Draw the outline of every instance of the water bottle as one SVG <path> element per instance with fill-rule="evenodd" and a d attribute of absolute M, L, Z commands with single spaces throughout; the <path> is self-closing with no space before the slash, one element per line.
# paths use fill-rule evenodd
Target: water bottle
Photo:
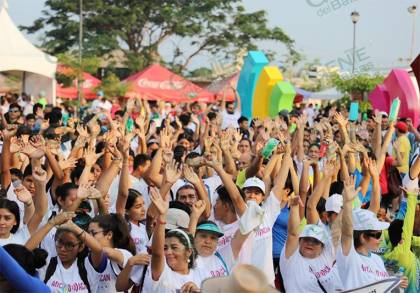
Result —
<path fill-rule="evenodd" d="M 262 156 L 267 159 L 270 157 L 276 147 L 278 146 L 279 142 L 277 139 L 271 138 L 267 141 L 267 142 L 262 151 Z"/>
<path fill-rule="evenodd" d="M 404 268 L 404 267 L 399 267 L 399 268 L 398 272 L 393 276 L 400 279 L 402 279 L 400 278 L 404 276 L 405 269 Z M 398 286 L 391 291 L 391 293 L 400 293 L 404 292 L 404 289 L 401 289 L 398 284 Z"/>

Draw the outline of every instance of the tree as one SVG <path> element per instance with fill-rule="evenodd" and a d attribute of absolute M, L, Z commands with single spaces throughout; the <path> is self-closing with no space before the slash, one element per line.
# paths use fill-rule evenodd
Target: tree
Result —
<path fill-rule="evenodd" d="M 358 75 L 347 77 L 340 76 L 339 74 L 332 74 L 331 79 L 333 84 L 337 89 L 343 93 L 346 93 L 350 95 L 350 99 L 347 101 L 354 100 L 359 101 L 360 111 L 364 113 L 371 109 L 371 105 L 367 98 L 367 94 L 373 90 L 377 84 L 381 84 L 384 80 L 384 76 L 380 75 L 376 75 L 372 76 L 368 75 Z"/>
<path fill-rule="evenodd" d="M 164 63 L 179 73 L 185 70 L 195 57 L 207 53 L 214 55 L 223 55 L 227 58 L 231 58 L 241 49 L 253 50 L 260 49 L 256 44 L 262 40 L 270 40 L 284 44 L 291 55 L 299 56 L 293 46 L 294 42 L 280 27 L 268 28 L 266 12 L 262 10 L 253 12 L 246 12 L 241 0 L 202 0 L 198 1 L 180 0 L 89 0 L 84 3 L 84 42 L 85 54 L 100 56 L 116 49 L 121 49 L 125 52 L 126 58 L 131 70 L 139 70 L 155 62 Z M 50 53 L 55 54 L 70 51 L 76 48 L 78 40 L 78 27 L 79 1 L 69 0 L 47 0 L 45 3 L 46 9 L 42 11 L 44 16 L 38 19 L 29 27 L 21 27 L 31 33 L 45 30 L 45 36 L 43 45 Z M 163 58 L 160 52 L 162 46 L 169 47 L 173 50 L 170 55 Z"/>

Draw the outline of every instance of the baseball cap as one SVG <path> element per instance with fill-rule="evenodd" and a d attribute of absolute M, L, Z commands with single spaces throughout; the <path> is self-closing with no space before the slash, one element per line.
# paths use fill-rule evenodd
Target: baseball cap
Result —
<path fill-rule="evenodd" d="M 167 213 L 165 229 L 169 229 L 170 230 L 180 228 L 184 229 L 188 229 L 190 218 L 188 214 L 188 213 L 183 210 L 175 208 L 169 208 Z"/>
<path fill-rule="evenodd" d="M 353 217 L 353 228 L 355 231 L 376 230 L 384 230 L 388 228 L 390 224 L 386 222 L 380 221 L 377 218 L 376 214 L 372 212 L 369 210 L 357 208 L 353 210 L 352 219 Z"/>
<path fill-rule="evenodd" d="M 408 131 L 408 127 L 406 123 L 401 121 L 400 121 L 395 124 L 395 128 L 397 129 L 401 132 L 406 133 Z"/>
<path fill-rule="evenodd" d="M 300 235 L 300 238 L 307 237 L 315 238 L 316 239 L 325 245 L 328 243 L 328 239 L 329 239 L 327 232 L 326 233 L 325 229 L 320 226 L 312 224 L 307 224 L 309 225 L 306 225 Z"/>
<path fill-rule="evenodd" d="M 264 195 L 265 193 L 265 186 L 264 182 L 260 179 L 256 177 L 251 177 L 246 180 L 243 186 L 243 189 L 252 187 L 256 187 L 260 189 Z"/>
<path fill-rule="evenodd" d="M 330 212 L 331 211 L 339 214 L 343 206 L 343 199 L 342 195 L 338 194 L 332 194 L 326 201 L 325 206 L 325 210 L 326 212 Z"/>
<path fill-rule="evenodd" d="M 223 236 L 224 234 L 216 224 L 212 222 L 205 222 L 207 223 L 203 223 L 197 226 L 196 231 L 203 231 L 210 232 L 216 234 L 219 238 Z"/>
<path fill-rule="evenodd" d="M 381 111 L 380 113 L 382 116 L 383 117 L 388 117 L 388 115 L 385 111 Z"/>

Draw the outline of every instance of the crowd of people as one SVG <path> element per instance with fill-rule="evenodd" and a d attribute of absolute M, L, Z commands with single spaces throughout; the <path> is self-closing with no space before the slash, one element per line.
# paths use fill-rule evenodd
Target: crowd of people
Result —
<path fill-rule="evenodd" d="M 43 102 L 34 104 L 28 96 L 8 95 L 1 97 L 0 281 L 1 292 L 305 292 L 336 292 L 359 288 L 394 276 L 399 279 L 399 287 L 406 292 L 420 292 L 420 203 L 418 178 L 420 173 L 420 137 L 418 123 L 405 116 L 391 122 L 386 112 L 370 111 L 355 121 L 349 121 L 347 106 L 333 103 L 320 107 L 309 104 L 282 111 L 275 118 L 249 119 L 241 115 L 239 95 L 232 103 L 223 100 L 210 104 L 194 103 L 174 104 L 137 98 L 109 100 L 101 93 L 94 102 L 77 108 L 62 100 L 55 106 Z"/>

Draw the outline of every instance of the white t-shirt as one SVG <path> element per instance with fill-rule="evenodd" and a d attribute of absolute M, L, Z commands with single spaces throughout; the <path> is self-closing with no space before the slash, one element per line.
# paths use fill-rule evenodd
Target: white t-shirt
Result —
<path fill-rule="evenodd" d="M 143 293 L 153 293 L 157 292 L 162 293 L 176 293 L 184 284 L 188 282 L 192 282 L 198 286 L 196 287 L 201 287 L 201 282 L 209 276 L 199 268 L 197 267 L 190 269 L 188 275 L 183 275 L 173 271 L 165 262 L 164 269 L 158 281 L 154 281 L 151 277 L 151 269 L 150 265 L 146 274 L 144 285 L 149 284 L 143 287 Z"/>
<path fill-rule="evenodd" d="M 367 256 L 362 255 L 357 252 L 352 244 L 349 254 L 346 256 L 343 255 L 341 244 L 339 247 L 337 253 L 337 264 L 339 273 L 344 286 L 344 290 L 348 290 L 366 285 L 389 277 L 389 276 L 382 260 L 378 255 L 371 253 Z"/>
<path fill-rule="evenodd" d="M 241 112 L 237 110 L 232 114 L 230 114 L 225 110 L 223 111 L 222 112 L 222 122 L 221 129 L 223 130 L 230 127 L 233 128 L 239 128 L 238 122 L 237 122 L 238 120 L 241 116 Z"/>
<path fill-rule="evenodd" d="M 139 179 L 134 176 L 130 175 L 129 178 L 129 188 L 131 188 L 137 191 L 143 195 L 143 197 L 145 205 L 145 209 L 147 209 L 151 203 L 148 191 L 148 186 L 144 179 L 142 178 Z M 111 184 L 109 189 L 110 203 L 110 212 L 115 212 L 116 210 L 116 203 L 118 195 L 118 191 L 119 185 L 120 175 L 119 175 L 114 178 L 114 179 Z"/>
<path fill-rule="evenodd" d="M 115 262 L 108 259 L 107 260 L 107 264 L 106 268 L 103 273 L 100 274 L 98 288 L 96 292 L 98 293 L 107 292 L 109 293 L 116 292 L 115 285 L 117 277 L 121 271 L 126 265 L 128 260 L 133 255 L 128 251 L 124 249 L 123 249 L 115 248 L 123 254 L 124 259 L 122 268 Z"/>
<path fill-rule="evenodd" d="M 257 267 L 265 273 L 267 277 L 270 284 L 274 286 L 274 279 L 275 279 L 273 263 L 272 252 L 272 228 L 277 218 L 281 211 L 280 203 L 275 195 L 271 192 L 269 196 L 263 204 L 263 208 L 265 212 L 263 221 L 257 231 L 251 233 L 248 239 L 246 240 L 244 245 L 246 246 L 248 241 L 252 241 L 252 249 L 246 251 L 252 251 L 251 256 L 250 263 Z"/>
<path fill-rule="evenodd" d="M 57 256 L 57 254 L 55 244 L 55 235 L 57 231 L 57 227 L 53 227 L 44 238 L 41 243 L 40 246 L 40 247 L 48 252 L 48 257 L 50 258 L 56 256 Z"/>
<path fill-rule="evenodd" d="M 52 293 L 72 292 L 83 293 L 88 293 L 88 290 L 83 281 L 80 277 L 77 265 L 77 261 L 74 261 L 72 265 L 67 269 L 63 267 L 59 257 L 57 257 L 57 266 L 55 271 L 46 284 L 50 288 Z M 87 277 L 91 291 L 92 292 L 97 292 L 99 281 L 100 274 L 95 270 L 90 262 L 88 257 L 85 257 L 84 263 L 87 273 Z M 40 271 L 40 279 L 44 280 L 49 261 Z"/>
<path fill-rule="evenodd" d="M 205 257 L 198 255 L 196 262 L 196 266 L 201 270 L 207 274 L 209 278 L 228 276 L 234 264 L 233 255 L 230 246 L 223 248 L 222 252 L 217 252 L 209 257 Z"/>
<path fill-rule="evenodd" d="M 135 244 L 137 253 L 146 253 L 147 251 L 147 245 L 149 241 L 149 237 L 148 237 L 145 225 L 141 223 L 138 224 L 140 225 L 136 225 L 130 222 L 129 224 L 130 230 L 130 234 Z"/>
<path fill-rule="evenodd" d="M 219 227 L 222 231 L 224 234 L 223 236 L 219 238 L 217 247 L 217 251 L 221 251 L 226 247 L 231 245 L 231 242 L 234 235 L 238 229 L 239 227 L 239 222 L 238 220 L 234 222 L 229 224 L 225 224 L 222 222 L 217 220 L 213 220 Z"/>
<path fill-rule="evenodd" d="M 203 182 L 212 206 L 214 206 L 218 197 L 218 193 L 217 195 L 216 190 L 221 184 L 222 186 L 222 182 L 221 178 L 217 175 L 213 175 L 213 176 L 203 179 Z M 213 208 L 212 210 L 212 215 L 213 213 Z"/>
<path fill-rule="evenodd" d="M 312 292 L 317 293 L 322 291 L 317 281 L 317 278 L 327 292 L 335 292 L 336 276 L 334 272 L 333 266 L 335 259 L 334 251 L 331 244 L 327 244 L 323 249 L 321 253 L 317 258 L 311 259 L 303 257 L 297 248 L 294 254 L 287 259 L 285 255 L 285 246 L 283 247 L 280 258 L 280 268 L 283 279 L 286 292 Z"/>
<path fill-rule="evenodd" d="M 9 237 L 5 239 L 1 239 L 0 237 L 0 246 L 3 246 L 7 244 L 16 244 L 25 245 L 25 244 L 30 237 L 29 229 L 28 231 L 27 225 L 25 225 L 21 223 L 18 230 L 13 234 L 11 232 Z"/>

